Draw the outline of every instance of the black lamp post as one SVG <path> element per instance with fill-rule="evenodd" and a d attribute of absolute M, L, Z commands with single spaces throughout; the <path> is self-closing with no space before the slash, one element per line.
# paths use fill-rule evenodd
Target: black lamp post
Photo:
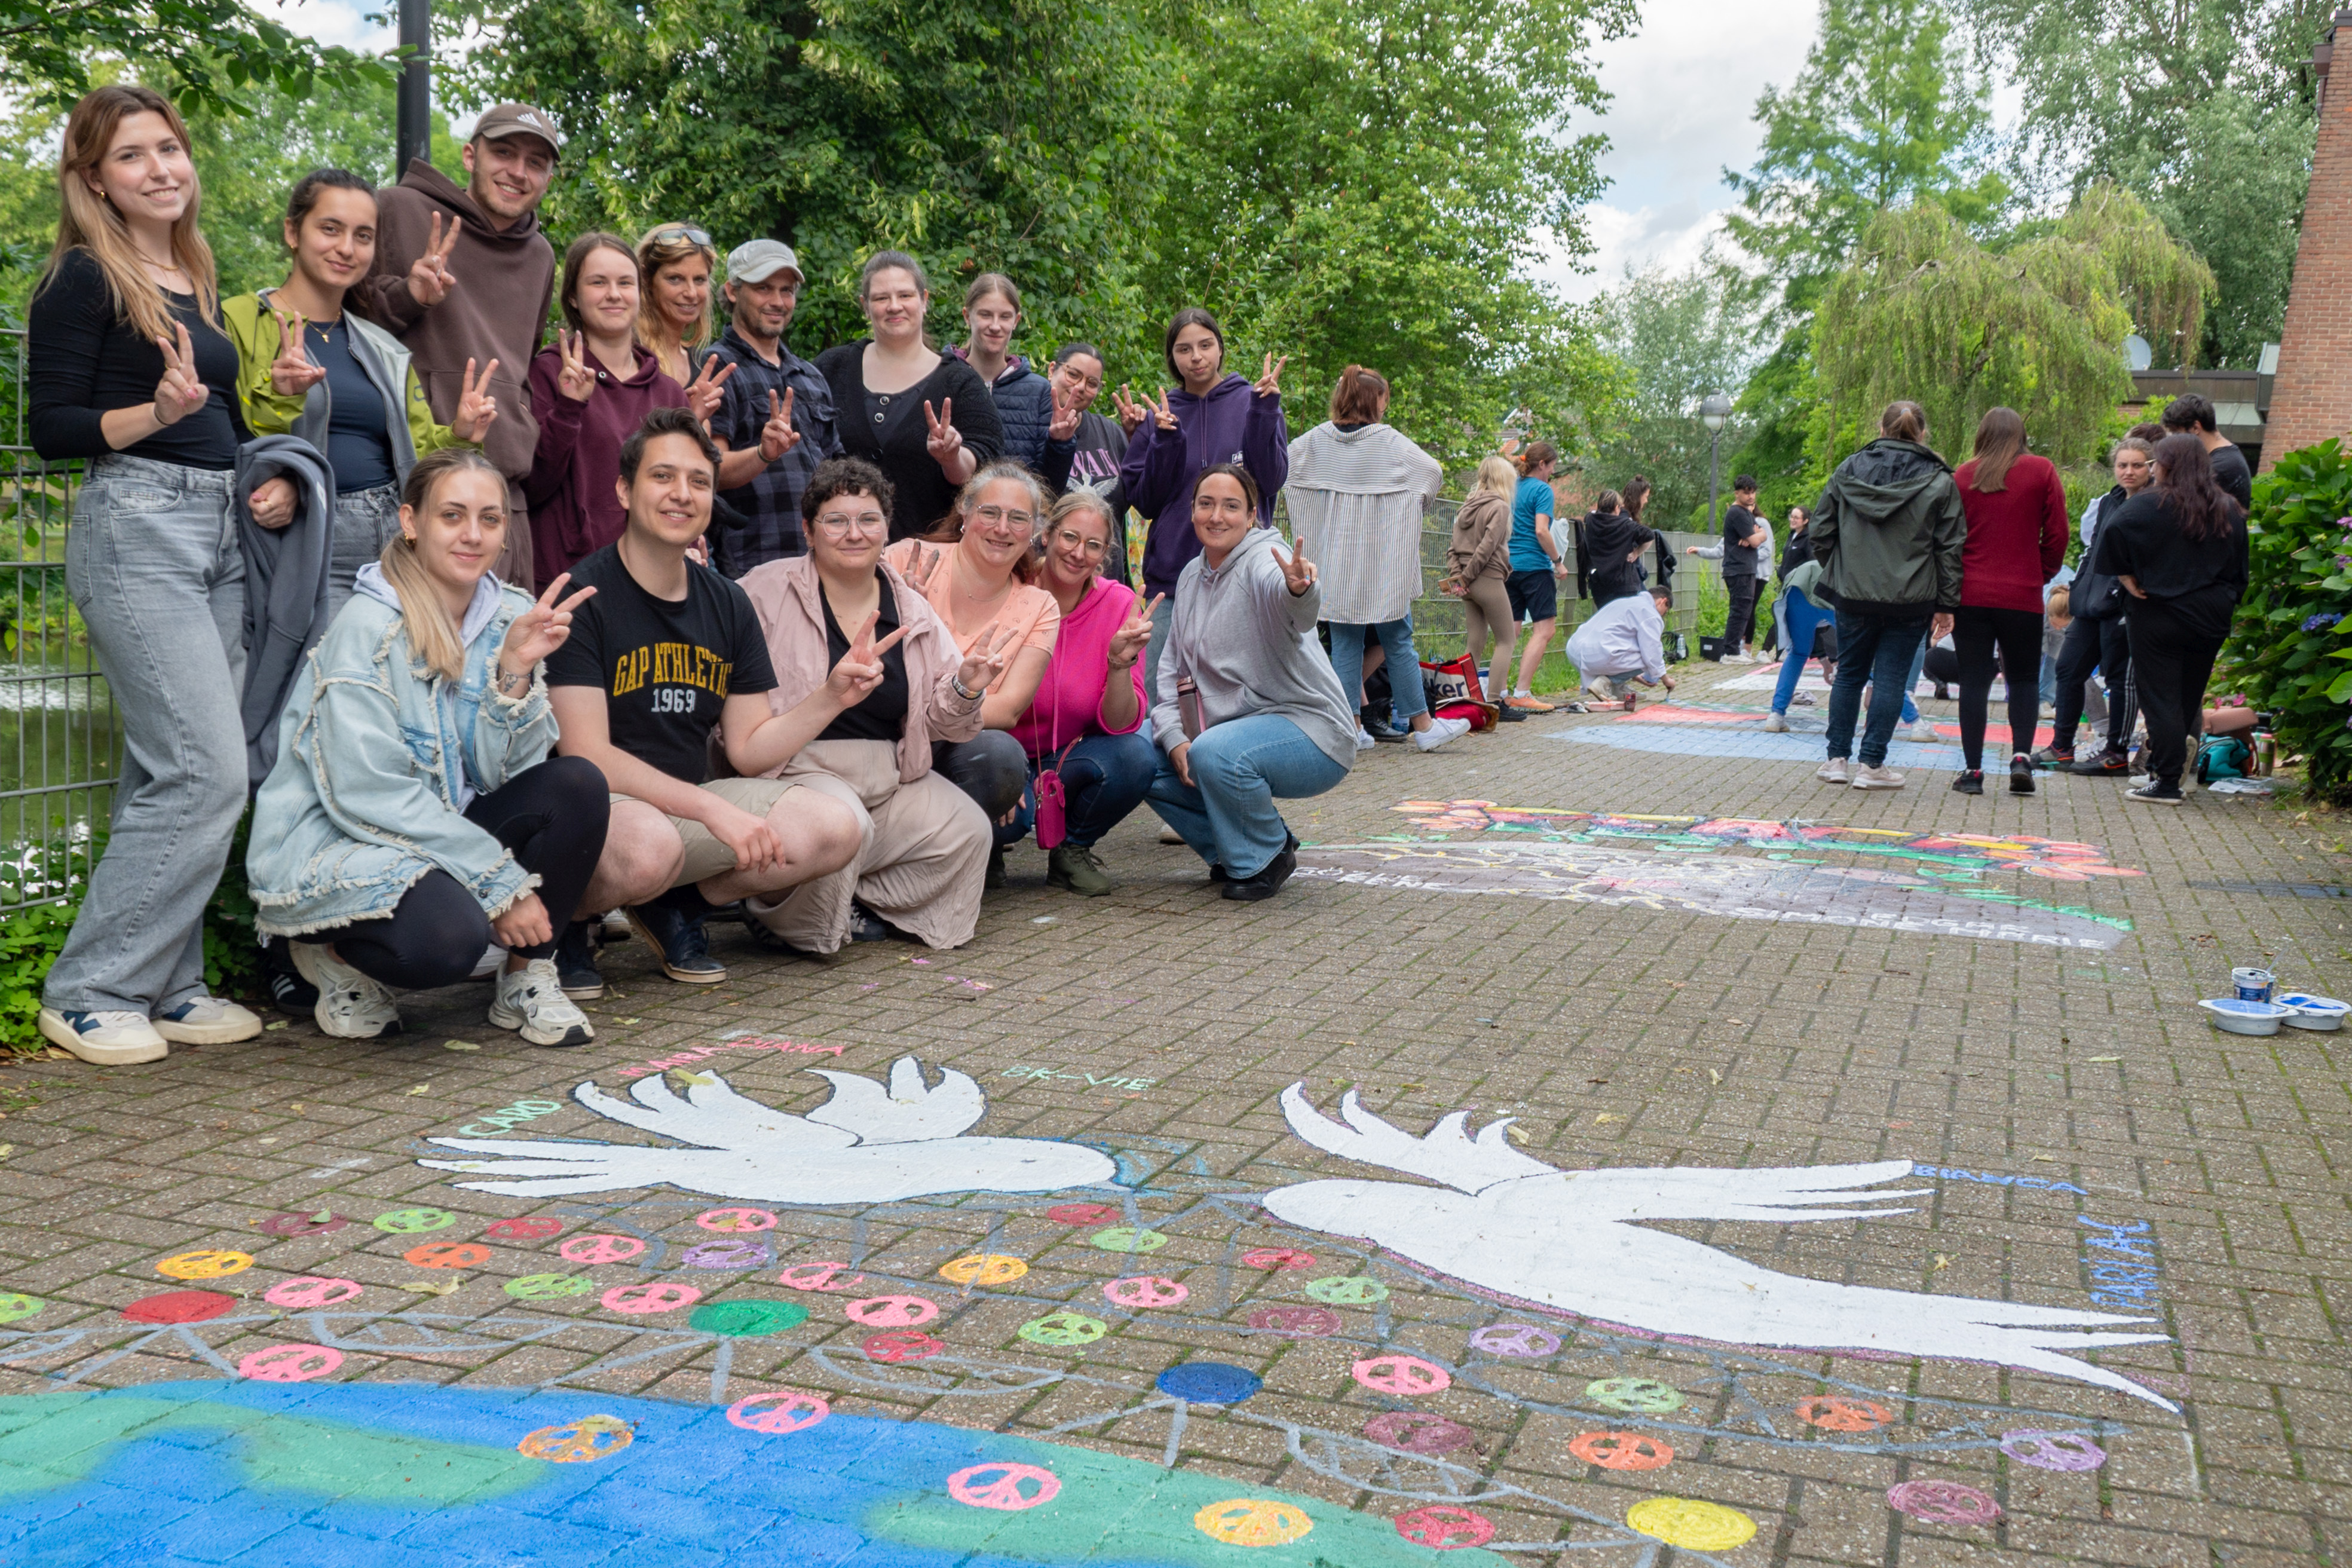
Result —
<path fill-rule="evenodd" d="M 399 0 L 399 42 L 404 59 L 397 89 L 396 160 L 392 183 L 396 184 L 414 160 L 429 160 L 431 0 Z"/>

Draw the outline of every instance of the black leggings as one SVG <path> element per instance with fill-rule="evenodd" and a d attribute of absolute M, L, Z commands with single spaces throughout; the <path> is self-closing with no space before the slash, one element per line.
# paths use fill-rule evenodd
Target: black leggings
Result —
<path fill-rule="evenodd" d="M 556 756 L 522 773 L 498 790 L 477 795 L 464 816 L 497 837 L 525 869 L 541 877 L 536 893 L 548 912 L 552 933 L 563 932 L 601 857 L 609 820 L 607 783 L 597 766 L 583 758 Z M 408 889 L 392 914 L 293 940 L 332 946 L 343 962 L 394 990 L 427 990 L 467 979 L 493 938 L 488 918 L 474 897 L 450 874 L 435 868 Z M 526 958 L 547 957 L 554 951 L 554 941 L 513 952 Z"/>
<path fill-rule="evenodd" d="M 2043 618 L 2038 612 L 1963 605 L 1954 614 L 1953 635 L 1959 675 L 1958 703 L 1965 769 L 1981 772 L 1990 692 L 1995 673 L 1995 644 L 2008 687 L 2012 752 L 2031 752 L 2039 717 L 2039 679 Z"/>
<path fill-rule="evenodd" d="M 2131 640 L 2137 696 L 2148 735 L 2142 755 L 2147 772 L 2167 786 L 2177 787 L 2186 769 L 2189 738 L 2200 731 L 2205 688 L 2225 635 L 2210 629 L 2217 623 L 2226 626 L 2231 603 L 2193 605 L 2198 614 L 2182 615 L 2179 601 L 2150 598 L 2128 600 L 2126 614 Z"/>

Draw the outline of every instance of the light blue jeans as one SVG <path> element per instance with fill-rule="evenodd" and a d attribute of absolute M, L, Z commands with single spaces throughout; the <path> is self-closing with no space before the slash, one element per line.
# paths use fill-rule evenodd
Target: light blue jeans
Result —
<path fill-rule="evenodd" d="M 1379 624 L 1328 623 L 1331 640 L 1330 658 L 1344 691 L 1350 692 L 1352 706 L 1360 714 L 1363 705 L 1363 666 L 1367 634 L 1377 639 L 1384 654 L 1391 688 L 1391 728 L 1406 729 L 1411 719 L 1427 710 L 1418 657 L 1412 639 L 1410 616 L 1399 619 Z"/>
<path fill-rule="evenodd" d="M 73 929 L 45 980 L 44 1002 L 58 1010 L 123 1010 L 152 1017 L 204 993 L 202 916 L 221 876 L 247 794 L 243 721 L 245 566 L 232 518 L 232 472 L 199 469 L 115 454 L 93 461 L 78 501 L 66 551 L 68 589 L 88 627 L 90 646 L 119 710 L 124 749 L 106 853 L 91 873 Z"/>
<path fill-rule="evenodd" d="M 356 573 L 362 566 L 377 562 L 386 545 L 399 534 L 400 486 L 389 484 L 361 491 L 339 494 L 334 498 L 328 614 L 330 622 L 353 594 Z"/>
<path fill-rule="evenodd" d="M 1186 759 L 1194 783 L 1186 785 L 1163 753 L 1147 798 L 1155 812 L 1211 865 L 1221 867 L 1234 880 L 1255 876 L 1285 848 L 1289 832 L 1274 802 L 1277 798 L 1311 798 L 1338 785 L 1349 770 L 1313 743 L 1292 720 L 1273 714 L 1254 714 L 1212 726 L 1192 743 Z"/>

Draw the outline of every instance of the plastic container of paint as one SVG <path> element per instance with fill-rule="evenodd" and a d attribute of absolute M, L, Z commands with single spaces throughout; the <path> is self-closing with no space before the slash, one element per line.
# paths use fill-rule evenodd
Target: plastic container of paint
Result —
<path fill-rule="evenodd" d="M 2352 1005 L 2336 999 L 2300 993 L 2281 993 L 2274 999 L 2277 1004 L 2291 1008 L 2291 1014 L 2284 1021 L 2288 1026 L 2320 1031 L 2333 1031 L 2340 1029 L 2346 1015 L 2352 1012 Z"/>
<path fill-rule="evenodd" d="M 2256 967 L 2239 967 L 2231 971 L 2235 994 L 2240 1000 L 2267 1002 L 2273 999 L 2275 978 L 2272 972 Z"/>
<path fill-rule="evenodd" d="M 2201 1000 L 2198 1005 L 2208 1011 L 2212 1022 L 2226 1032 L 2250 1036 L 2273 1036 L 2278 1033 L 2282 1022 L 2296 1011 L 2274 1002 L 2228 997 Z"/>

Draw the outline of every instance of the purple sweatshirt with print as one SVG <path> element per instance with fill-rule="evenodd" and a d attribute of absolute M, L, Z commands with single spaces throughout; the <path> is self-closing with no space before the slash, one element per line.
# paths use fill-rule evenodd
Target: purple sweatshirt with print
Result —
<path fill-rule="evenodd" d="M 1239 462 L 1246 468 L 1260 488 L 1260 523 L 1271 524 L 1276 495 L 1287 479 L 1289 438 L 1279 398 L 1255 396 L 1251 382 L 1230 373 L 1201 397 L 1179 388 L 1168 396 L 1179 426 L 1173 433 L 1160 430 L 1156 420 L 1148 416 L 1131 438 L 1119 475 L 1129 503 L 1151 521 L 1143 566 L 1145 595 L 1174 594 L 1180 574 L 1202 549 L 1190 520 L 1194 482 L 1202 469 L 1223 462 Z"/>

